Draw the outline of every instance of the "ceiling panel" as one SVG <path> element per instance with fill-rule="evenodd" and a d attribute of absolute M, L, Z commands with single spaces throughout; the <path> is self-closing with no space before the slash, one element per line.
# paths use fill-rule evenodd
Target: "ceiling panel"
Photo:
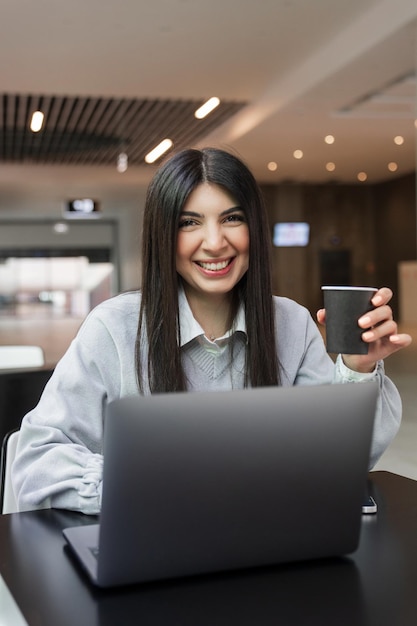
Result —
<path fill-rule="evenodd" d="M 0 162 L 44 164 L 104 165 L 116 163 L 119 152 L 127 152 L 130 165 L 143 165 L 145 155 L 164 138 L 170 138 L 174 143 L 176 149 L 195 144 L 226 121 L 244 106 L 245 102 L 223 102 L 209 115 L 201 120 L 195 119 L 194 112 L 204 101 L 167 99 L 127 99 L 38 95 L 3 94 L 0 98 Z M 45 114 L 44 128 L 36 134 L 29 129 L 32 113 L 41 109 Z"/>

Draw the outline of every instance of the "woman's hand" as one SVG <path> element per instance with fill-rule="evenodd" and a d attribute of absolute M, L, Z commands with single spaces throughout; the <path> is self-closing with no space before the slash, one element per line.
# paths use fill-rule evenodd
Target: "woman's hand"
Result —
<path fill-rule="evenodd" d="M 392 309 L 388 304 L 392 297 L 393 293 L 389 288 L 383 287 L 376 292 L 371 301 L 375 308 L 361 317 L 358 322 L 359 326 L 366 330 L 362 335 L 363 341 L 369 344 L 369 350 L 367 355 L 341 355 L 346 366 L 351 369 L 363 373 L 372 372 L 374 369 L 378 360 L 384 359 L 391 354 L 411 344 L 412 339 L 411 336 L 405 333 L 399 334 L 397 324 L 393 319 Z M 320 309 L 317 313 L 317 319 L 320 324 L 325 324 L 325 309 Z"/>

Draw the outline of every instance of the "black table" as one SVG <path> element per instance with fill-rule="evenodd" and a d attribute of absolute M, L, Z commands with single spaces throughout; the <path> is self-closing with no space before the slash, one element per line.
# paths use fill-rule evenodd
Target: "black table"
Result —
<path fill-rule="evenodd" d="M 107 590 L 96 589 L 89 582 L 70 554 L 61 535 L 61 528 L 82 523 L 95 523 L 98 519 L 65 511 L 49 510 L 0 516 L 0 573 L 24 616 L 30 626 L 137 626 L 304 626 L 334 626 L 415 626 L 417 622 L 417 482 L 386 472 L 370 473 L 371 489 L 379 507 L 377 515 L 364 517 L 359 550 L 349 557 L 200 577 Z"/>

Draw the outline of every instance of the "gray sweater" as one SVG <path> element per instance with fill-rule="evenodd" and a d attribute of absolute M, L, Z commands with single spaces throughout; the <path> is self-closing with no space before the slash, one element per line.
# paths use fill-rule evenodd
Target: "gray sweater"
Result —
<path fill-rule="evenodd" d="M 37 406 L 26 415 L 22 423 L 17 457 L 13 467 L 13 482 L 20 510 L 54 507 L 63 508 L 94 514 L 99 512 L 101 500 L 103 420 L 105 405 L 118 398 L 138 393 L 134 359 L 134 350 L 141 293 L 133 292 L 117 296 L 99 305 L 87 317 L 69 348 L 58 364 Z M 401 402 L 396 386 L 384 375 L 383 362 L 379 363 L 374 374 L 361 375 L 346 368 L 339 356 L 335 365 L 326 352 L 320 332 L 308 311 L 293 301 L 285 298 L 274 297 L 276 316 L 276 342 L 284 386 L 359 381 L 378 378 L 380 390 L 373 439 L 371 465 L 375 463 L 397 432 L 401 418 Z M 215 342 L 208 341 L 192 314 L 184 296 L 180 293 L 181 344 L 182 360 L 189 391 L 205 390 L 216 391 L 243 387 L 246 338 L 241 314 L 234 332 Z M 230 347 L 232 341 L 234 360 L 230 367 Z"/>

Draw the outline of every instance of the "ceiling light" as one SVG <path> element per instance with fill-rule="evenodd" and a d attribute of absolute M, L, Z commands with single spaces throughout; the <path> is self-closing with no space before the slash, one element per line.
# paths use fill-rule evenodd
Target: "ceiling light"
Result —
<path fill-rule="evenodd" d="M 397 145 L 402 145 L 404 142 L 404 137 L 399 135 L 395 137 L 394 138 L 394 143 Z"/>
<path fill-rule="evenodd" d="M 333 172 L 336 168 L 335 163 L 333 162 L 328 162 L 326 165 L 326 170 L 330 172 Z"/>
<path fill-rule="evenodd" d="M 171 139 L 166 138 L 145 156 L 145 161 L 150 164 L 154 163 L 157 159 L 173 146 L 173 143 Z"/>
<path fill-rule="evenodd" d="M 215 109 L 220 103 L 220 99 L 217 97 L 212 97 L 207 101 L 200 107 L 195 111 L 194 116 L 198 119 L 202 119 L 205 117 Z"/>
<path fill-rule="evenodd" d="M 388 169 L 390 172 L 394 172 L 397 171 L 398 167 L 397 163 L 393 162 L 389 162 L 391 163 L 388 163 Z"/>
<path fill-rule="evenodd" d="M 269 171 L 276 171 L 278 166 L 277 167 L 277 163 L 273 161 L 272 161 L 268 163 L 267 167 Z"/>
<path fill-rule="evenodd" d="M 357 176 L 357 179 L 361 182 L 363 182 L 367 180 L 367 174 L 364 172 L 359 172 Z"/>
<path fill-rule="evenodd" d="M 67 224 L 63 222 L 58 222 L 54 224 L 53 229 L 55 233 L 60 234 L 64 234 L 68 232 L 69 228 L 68 224 Z"/>
<path fill-rule="evenodd" d="M 32 116 L 30 124 L 30 129 L 34 132 L 39 132 L 41 129 L 43 124 L 44 118 L 44 114 L 40 111 L 35 111 L 32 115 Z"/>
<path fill-rule="evenodd" d="M 293 152 L 294 159 L 302 159 L 303 157 L 303 151 L 298 149 Z"/>
<path fill-rule="evenodd" d="M 324 139 L 325 143 L 329 144 L 330 145 L 334 143 L 335 141 L 335 139 L 333 135 L 326 135 Z"/>
<path fill-rule="evenodd" d="M 128 168 L 128 157 L 126 153 L 122 152 L 118 154 L 117 163 L 117 171 L 120 173 L 125 173 Z"/>

